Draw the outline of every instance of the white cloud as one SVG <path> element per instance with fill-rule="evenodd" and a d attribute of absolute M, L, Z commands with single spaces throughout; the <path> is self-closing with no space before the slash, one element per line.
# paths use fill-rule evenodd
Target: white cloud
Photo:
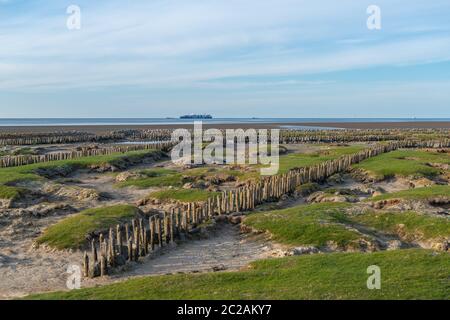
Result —
<path fill-rule="evenodd" d="M 134 85 L 156 88 L 161 87 L 197 87 L 217 78 L 259 76 L 302 75 L 389 65 L 419 64 L 450 59 L 450 37 L 431 32 L 442 29 L 443 25 L 434 25 L 433 19 L 421 21 L 420 30 L 427 28 L 428 33 L 419 37 L 408 32 L 408 24 L 415 15 L 426 17 L 428 12 L 434 14 L 440 10 L 435 3 L 428 7 L 420 1 L 411 1 L 406 9 L 400 0 L 383 0 L 377 1 L 387 19 L 380 33 L 369 32 L 365 27 L 367 1 L 344 0 L 315 2 L 302 0 L 175 0 L 135 1 L 128 3 L 113 1 L 100 5 L 93 2 L 79 1 L 82 12 L 82 30 L 70 31 L 65 28 L 66 14 L 62 7 L 60 14 L 48 15 L 42 7 L 23 15 L 11 14 L 0 20 L 0 90 L 54 90 L 68 88 L 87 88 Z M 450 7 L 448 1 L 438 0 L 439 5 Z"/>

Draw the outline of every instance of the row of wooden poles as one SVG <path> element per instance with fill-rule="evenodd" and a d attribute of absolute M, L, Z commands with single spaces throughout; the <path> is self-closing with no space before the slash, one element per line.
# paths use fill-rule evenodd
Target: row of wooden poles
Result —
<path fill-rule="evenodd" d="M 281 144 L 312 143 L 336 143 L 390 141 L 400 141 L 412 138 L 415 134 L 424 136 L 432 134 L 435 138 L 444 139 L 449 136 L 450 132 L 448 129 L 357 129 L 315 130 L 306 130 L 282 129 L 279 136 Z M 134 140 L 151 139 L 157 141 L 167 141 L 171 140 L 172 129 L 148 129 L 146 130 L 130 130 L 126 132 L 128 139 Z M 225 138 L 226 130 L 223 129 L 221 131 Z M 192 133 L 194 131 L 188 130 Z"/>
<path fill-rule="evenodd" d="M 334 174 L 349 169 L 351 165 L 372 157 L 401 148 L 422 146 L 424 143 L 400 142 L 393 142 L 385 144 L 380 144 L 366 149 L 351 155 L 346 155 L 334 160 L 330 160 L 313 166 L 294 169 L 284 174 L 267 177 L 256 183 L 250 183 L 234 190 L 224 191 L 219 195 L 204 202 L 181 203 L 173 207 L 170 213 L 154 215 L 147 219 L 131 220 L 131 231 L 128 224 L 116 226 L 116 231 L 110 229 L 108 233 L 92 240 L 91 246 L 92 250 L 91 255 L 84 252 L 83 265 L 85 276 L 94 277 L 107 274 L 109 269 L 130 261 L 136 261 L 141 257 L 145 256 L 154 251 L 155 247 L 160 248 L 170 243 L 193 228 L 217 215 L 227 214 L 253 210 L 256 206 L 265 202 L 276 201 L 284 195 L 292 192 L 300 185 L 311 182 L 319 182 Z"/>
<path fill-rule="evenodd" d="M 150 149 L 168 151 L 174 144 L 170 142 L 157 142 L 159 143 L 130 145 L 112 146 L 95 149 L 90 149 L 86 148 L 78 151 L 62 152 L 58 152 L 41 155 L 28 155 L 6 156 L 0 157 L 0 168 L 20 166 L 29 164 L 47 162 L 61 160 L 67 160 L 90 156 L 110 155 L 116 153 L 125 153 L 133 151 L 148 150 Z"/>
<path fill-rule="evenodd" d="M 369 134 L 340 134 L 332 135 L 334 134 L 320 135 L 313 134 L 309 135 L 299 134 L 286 134 L 280 135 L 280 143 L 285 144 L 312 143 L 340 143 L 359 142 L 392 141 L 405 141 L 411 139 L 402 134 L 391 134 L 387 135 Z M 441 143 L 446 140 L 443 144 L 443 146 L 448 146 L 449 140 L 450 131 L 447 131 L 447 133 L 442 135 L 440 139 L 437 140 Z M 426 144 L 431 144 L 437 141 L 423 140 L 422 142 Z"/>
<path fill-rule="evenodd" d="M 96 134 L 75 131 L 65 132 L 35 133 L 26 132 L 22 133 L 0 133 L 0 146 L 17 145 L 61 144 L 63 143 L 96 142 L 126 140 L 137 140 L 170 141 L 173 129 L 145 129 L 141 130 L 133 129 L 126 130 L 112 131 L 108 133 Z M 318 142 L 333 142 L 337 143 L 341 142 L 364 141 L 376 141 L 403 140 L 411 137 L 414 135 L 428 135 L 433 134 L 434 137 L 448 137 L 449 133 L 449 129 L 406 129 L 346 129 L 324 130 L 306 130 L 284 129 L 280 130 L 280 143 L 287 143 Z M 223 134 L 226 130 L 222 130 Z"/>
<path fill-rule="evenodd" d="M 450 136 L 450 130 L 436 129 L 432 132 L 424 129 L 406 129 L 389 131 L 384 128 L 379 130 L 280 130 L 279 141 L 280 144 L 322 143 L 339 143 L 362 142 L 397 141 L 405 141 L 412 140 L 415 135 L 422 135 L 433 134 L 437 138 L 430 140 L 414 140 L 430 147 L 448 147 L 450 144 L 449 134 Z M 127 133 L 129 140 L 140 140 L 151 139 L 154 141 L 171 141 L 171 130 L 165 129 L 155 133 L 151 130 L 145 131 L 140 131 L 133 133 Z M 221 130 L 224 137 L 226 136 L 225 130 Z"/>
<path fill-rule="evenodd" d="M 382 153 L 392 151 L 400 147 L 401 143 L 390 143 L 383 145 L 378 145 L 361 151 L 352 155 L 347 155 L 315 165 L 291 170 L 284 174 L 271 176 L 265 178 L 257 182 L 247 184 L 234 190 L 226 191 L 217 197 L 212 205 L 214 213 L 220 214 L 224 213 L 226 214 L 236 212 L 251 210 L 260 204 L 269 201 L 276 201 L 283 195 L 291 193 L 300 185 L 311 182 L 319 182 L 336 173 L 347 170 L 353 164 Z"/>
<path fill-rule="evenodd" d="M 400 141 L 408 139 L 416 135 L 422 135 L 424 136 L 432 134 L 436 137 L 444 139 L 449 136 L 449 129 L 357 129 L 359 130 L 351 129 L 319 130 L 308 130 L 282 129 L 280 132 L 280 143 L 285 144 L 306 143 L 304 142 L 312 143 L 316 142 L 321 143 L 342 143 L 353 142 L 376 141 Z M 127 139 L 135 140 L 150 139 L 157 141 L 167 141 L 171 140 L 172 129 L 147 129 L 145 130 L 126 130 Z M 221 131 L 224 137 L 227 131 L 222 129 Z M 188 130 L 192 133 L 194 131 Z"/>
<path fill-rule="evenodd" d="M 90 254 L 85 250 L 82 263 L 83 271 L 85 277 L 95 277 L 107 275 L 114 268 L 125 264 L 131 261 L 138 261 L 140 257 L 144 257 L 174 242 L 176 238 L 180 238 L 182 234 L 186 234 L 193 228 L 210 219 L 213 213 L 212 208 L 205 203 L 189 203 L 172 208 L 170 213 L 163 213 L 137 219 L 132 219 L 130 223 L 116 225 L 116 229 L 110 228 L 108 232 L 100 233 L 98 237 L 93 237 L 90 244 L 91 250 Z"/>
<path fill-rule="evenodd" d="M 119 131 L 125 134 L 127 139 L 130 140 L 140 140 L 163 141 L 170 141 L 171 139 L 173 130 L 171 129 L 145 129 L 141 130 L 125 130 Z"/>
<path fill-rule="evenodd" d="M 28 145 L 76 143 L 87 142 L 94 142 L 115 141 L 128 139 L 137 140 L 149 139 L 153 141 L 170 141 L 172 129 L 152 129 L 150 130 L 124 130 L 116 131 L 100 134 L 95 134 L 91 133 L 74 131 L 64 132 L 34 133 L 27 132 L 23 133 L 0 133 L 0 146 L 17 145 Z"/>
<path fill-rule="evenodd" d="M 122 133 L 114 132 L 98 135 L 81 132 L 64 132 L 62 133 L 29 133 L 7 134 L 0 135 L 0 146 L 17 145 L 22 145 L 20 146 L 28 145 L 57 144 L 91 142 L 99 142 L 113 140 L 121 140 L 127 137 Z"/>

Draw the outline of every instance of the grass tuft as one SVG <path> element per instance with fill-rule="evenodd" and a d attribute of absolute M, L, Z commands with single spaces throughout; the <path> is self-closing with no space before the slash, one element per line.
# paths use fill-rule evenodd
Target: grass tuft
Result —
<path fill-rule="evenodd" d="M 258 230 L 267 231 L 272 235 L 273 240 L 288 245 L 297 245 L 322 247 L 326 246 L 328 241 L 332 241 L 342 248 L 350 247 L 358 248 L 358 242 L 363 236 L 355 231 L 347 229 L 341 222 L 349 205 L 345 203 L 321 203 L 317 204 L 304 205 L 286 209 L 252 214 L 245 219 L 245 224 Z"/>
<path fill-rule="evenodd" d="M 450 220 L 445 217 L 432 216 L 409 211 L 411 212 L 372 212 L 350 217 L 351 221 L 357 223 L 382 231 L 385 233 L 395 234 L 399 236 L 402 240 L 412 242 L 412 241 L 440 239 L 450 238 Z"/>
<path fill-rule="evenodd" d="M 432 177 L 440 173 L 440 169 L 428 165 L 428 163 L 450 164 L 450 156 L 446 154 L 434 152 L 415 150 L 397 150 L 391 152 L 382 154 L 365 160 L 358 164 L 353 165 L 354 168 L 361 169 L 368 172 L 373 175 L 376 179 L 381 180 L 397 176 L 418 178 L 423 177 Z"/>
<path fill-rule="evenodd" d="M 205 190 L 195 189 L 166 189 L 168 190 L 163 190 L 150 193 L 148 197 L 151 198 L 161 200 L 163 201 L 168 200 L 174 200 L 182 202 L 195 202 L 206 201 L 211 198 L 220 194 L 219 192 L 213 192 Z"/>
<path fill-rule="evenodd" d="M 13 200 L 14 200 L 21 197 L 20 196 L 23 194 L 23 189 L 21 188 L 14 187 L 2 185 L 0 185 L 0 199 Z"/>
<path fill-rule="evenodd" d="M 367 199 L 367 201 L 376 201 L 383 200 L 400 198 L 410 200 L 428 200 L 437 197 L 443 197 L 450 198 L 450 185 L 432 185 L 434 186 L 427 187 L 417 188 L 390 193 L 384 194 Z"/>
<path fill-rule="evenodd" d="M 107 229 L 116 225 L 122 222 L 127 222 L 132 218 L 136 217 L 139 213 L 139 209 L 130 205 L 117 205 L 113 206 L 89 209 L 64 219 L 57 223 L 47 228 L 42 235 L 37 240 L 37 244 L 45 244 L 58 249 L 82 249 L 86 244 L 86 236 L 90 233 L 100 230 Z"/>

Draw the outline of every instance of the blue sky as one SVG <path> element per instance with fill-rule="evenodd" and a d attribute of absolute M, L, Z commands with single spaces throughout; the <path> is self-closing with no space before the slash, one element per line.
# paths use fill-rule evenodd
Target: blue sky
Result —
<path fill-rule="evenodd" d="M 136 0 L 58 1 L 0 0 L 0 117 L 156 117 L 177 116 L 188 112 L 210 113 L 218 117 L 450 117 L 450 1 L 396 0 L 307 0 Z M 381 8 L 382 30 L 368 30 L 366 8 L 373 3 Z M 73 3 L 81 8 L 81 30 L 68 30 L 66 8 Z"/>

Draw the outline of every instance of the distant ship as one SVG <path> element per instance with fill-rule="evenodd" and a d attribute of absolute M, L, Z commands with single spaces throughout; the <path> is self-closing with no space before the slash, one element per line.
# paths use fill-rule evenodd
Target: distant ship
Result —
<path fill-rule="evenodd" d="M 200 115 L 198 114 L 187 114 L 189 115 L 184 115 L 180 116 L 180 119 L 212 119 L 213 117 L 211 115 L 207 114 Z"/>

